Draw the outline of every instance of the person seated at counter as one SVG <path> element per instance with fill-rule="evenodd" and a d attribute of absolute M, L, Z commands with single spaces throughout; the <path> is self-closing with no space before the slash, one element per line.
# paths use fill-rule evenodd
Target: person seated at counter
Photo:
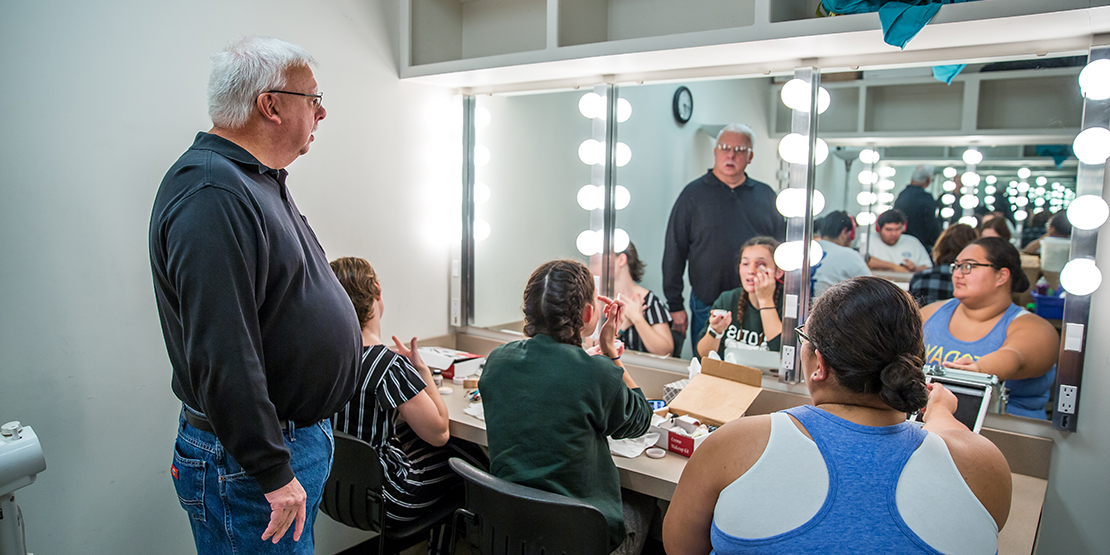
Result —
<path fill-rule="evenodd" d="M 617 338 L 622 341 L 626 350 L 640 351 L 663 356 L 670 356 L 674 350 L 674 340 L 671 333 L 672 317 L 665 303 L 651 291 L 640 285 L 644 272 L 645 265 L 639 258 L 635 245 L 630 242 L 625 250 L 613 257 L 611 272 L 614 280 L 614 292 L 625 302 Z"/>
<path fill-rule="evenodd" d="M 497 347 L 489 355 L 478 384 L 482 395 L 492 474 L 508 481 L 575 498 L 599 508 L 609 525 L 609 548 L 624 553 L 640 553 L 655 504 L 653 498 L 620 488 L 619 476 L 608 446 L 607 435 L 616 439 L 641 436 L 648 431 L 652 413 L 643 393 L 624 368 L 614 340 L 626 303 L 597 296 L 590 269 L 575 260 L 557 260 L 543 264 L 531 274 L 524 292 L 524 333 L 528 338 Z M 581 346 L 584 337 L 592 333 L 603 314 L 607 318 L 600 330 L 600 355 L 590 356 Z"/>
<path fill-rule="evenodd" d="M 955 420 L 956 396 L 939 384 L 924 384 L 922 329 L 915 300 L 890 281 L 873 277 L 858 277 L 833 286 L 817 299 L 803 329 L 799 328 L 800 365 L 813 403 L 768 415 L 743 417 L 728 423 L 708 436 L 687 462 L 663 522 L 663 542 L 670 555 L 754 553 L 943 553 L 996 554 L 998 532 L 1006 523 L 1011 502 L 1011 476 L 1007 461 L 995 445 Z M 923 429 L 907 420 L 907 414 L 925 407 Z"/>
<path fill-rule="evenodd" d="M 1046 226 L 1047 222 L 1053 215 L 1053 213 L 1043 208 L 1036 208 L 1033 213 L 1024 223 L 1021 233 L 1021 247 L 1024 253 L 1029 243 L 1045 235 L 1047 231 Z M 1035 252 L 1027 254 L 1037 254 Z"/>
<path fill-rule="evenodd" d="M 390 501 L 386 514 L 386 526 L 404 526 L 422 517 L 444 498 L 462 496 L 462 479 L 451 470 L 447 460 L 452 457 L 460 457 L 480 468 L 487 468 L 487 458 L 479 446 L 449 436 L 447 408 L 434 382 L 430 369 L 420 358 L 415 337 L 407 348 L 397 337 L 393 337 L 397 353 L 386 347 L 380 339 L 384 303 L 377 275 L 370 263 L 362 258 L 346 257 L 332 261 L 330 265 L 352 302 L 361 325 L 363 350 L 357 390 L 353 398 L 335 415 L 334 428 L 367 442 L 377 450 L 385 474 L 384 493 Z M 446 546 L 432 546 L 432 551 L 446 552 Z"/>
<path fill-rule="evenodd" d="M 1055 367 L 1059 345 L 1059 336 L 1054 327 L 1040 316 L 1030 313 L 1013 303 L 1011 293 L 1027 291 L 1030 283 L 1021 266 L 1020 255 L 1014 246 L 1000 238 L 989 237 L 976 240 L 962 250 L 952 265 L 953 299 L 933 303 L 920 310 L 924 326 L 926 350 L 925 363 L 998 376 L 1010 391 L 1006 412 L 1010 414 L 1041 419 L 1046 419 L 1045 407 L 1055 376 Z"/>
<path fill-rule="evenodd" d="M 918 302 L 920 306 L 925 306 L 931 303 L 952 298 L 953 290 L 951 265 L 956 259 L 958 254 L 969 244 L 978 238 L 976 230 L 967 224 L 951 224 L 938 238 L 932 250 L 932 255 L 935 262 L 934 266 L 913 275 L 909 283 L 909 292 Z"/>
<path fill-rule="evenodd" d="M 903 272 L 917 272 L 932 266 L 928 253 L 917 238 L 904 234 L 906 223 L 906 216 L 899 209 L 890 209 L 879 216 L 875 225 L 880 241 L 872 238 L 868 242 L 868 250 L 867 265 L 872 270 Z"/>
<path fill-rule="evenodd" d="M 783 277 L 785 272 L 777 267 L 774 261 L 774 252 L 780 243 L 771 237 L 759 236 L 748 240 L 738 253 L 737 261 L 741 287 L 722 293 L 712 305 L 709 321 L 701 331 L 697 348 L 699 357 L 708 356 L 711 351 L 717 351 L 723 360 L 734 361 L 742 360 L 740 352 L 746 350 L 765 350 L 778 351 L 780 347 L 782 326 Z"/>
<path fill-rule="evenodd" d="M 849 247 L 856 237 L 856 222 L 846 211 L 833 211 L 814 223 L 815 238 L 822 248 L 823 254 L 819 263 L 813 266 L 811 274 L 811 295 L 815 298 L 821 295 L 830 286 L 853 277 L 872 275 L 859 252 Z"/>
<path fill-rule="evenodd" d="M 999 216 L 989 217 L 985 217 L 978 227 L 977 230 L 979 237 L 998 237 L 1009 242 L 1012 236 L 1012 233 L 1005 218 Z"/>
<path fill-rule="evenodd" d="M 1022 251 L 1024 254 L 1039 255 L 1041 247 L 1041 241 L 1048 237 L 1070 239 L 1072 231 L 1072 226 L 1065 211 L 1061 211 L 1052 215 L 1046 225 L 1046 233 L 1042 236 L 1030 242 Z"/>

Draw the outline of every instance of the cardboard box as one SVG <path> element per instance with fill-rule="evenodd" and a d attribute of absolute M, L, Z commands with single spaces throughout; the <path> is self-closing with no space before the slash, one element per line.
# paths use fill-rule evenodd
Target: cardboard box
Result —
<path fill-rule="evenodd" d="M 671 383 L 665 384 L 664 387 L 663 401 L 669 404 L 685 387 L 689 383 L 689 379 L 683 379 Z"/>
<path fill-rule="evenodd" d="M 707 358 L 703 360 L 701 373 L 695 376 L 670 403 L 667 409 L 660 409 L 657 414 L 667 410 L 678 418 L 662 422 L 650 430 L 660 434 L 660 439 L 656 445 L 678 454 L 689 457 L 707 436 L 692 438 L 674 431 L 679 428 L 690 434 L 697 428 L 697 422 L 716 427 L 743 416 L 761 392 L 762 373 L 754 368 Z"/>

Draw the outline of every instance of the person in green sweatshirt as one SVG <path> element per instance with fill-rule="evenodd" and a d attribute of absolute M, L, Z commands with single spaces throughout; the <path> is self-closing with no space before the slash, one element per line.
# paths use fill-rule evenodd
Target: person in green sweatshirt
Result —
<path fill-rule="evenodd" d="M 623 507 L 618 472 L 610 454 L 607 437 L 619 438 L 638 437 L 648 431 L 652 412 L 642 392 L 624 368 L 614 341 L 624 303 L 598 296 L 591 273 L 582 263 L 571 260 L 557 260 L 541 265 L 529 278 L 524 293 L 525 334 L 528 338 L 498 347 L 488 356 L 479 384 L 483 401 L 492 475 L 509 481 L 581 500 L 600 509 L 609 525 L 610 549 L 621 547 L 621 553 L 635 553 L 642 547 L 647 524 L 641 532 L 627 535 L 624 516 L 630 507 Z M 583 338 L 593 332 L 603 314 L 606 320 L 600 331 L 600 355 L 590 356 L 581 346 Z M 639 495 L 626 491 L 625 496 Z"/>
<path fill-rule="evenodd" d="M 699 356 L 703 357 L 716 350 L 724 361 L 739 362 L 742 356 L 739 352 L 747 349 L 779 351 L 782 327 L 783 277 L 785 272 L 777 267 L 774 260 L 774 253 L 780 242 L 770 237 L 754 237 L 743 245 L 737 258 L 737 264 L 741 282 L 741 287 L 722 293 L 713 304 L 707 326 L 702 329 L 697 348 Z"/>

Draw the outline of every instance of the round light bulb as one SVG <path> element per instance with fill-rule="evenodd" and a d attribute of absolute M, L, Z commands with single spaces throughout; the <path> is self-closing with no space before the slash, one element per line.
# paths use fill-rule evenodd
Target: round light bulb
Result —
<path fill-rule="evenodd" d="M 952 205 L 956 201 L 956 197 L 951 193 L 947 193 L 942 195 L 941 199 L 943 204 L 948 205 Z"/>
<path fill-rule="evenodd" d="M 887 179 L 882 179 L 877 185 L 880 190 L 889 190 L 894 189 L 895 185 L 894 181 Z"/>
<path fill-rule="evenodd" d="M 588 211 L 592 211 L 601 208 L 603 201 L 602 197 L 603 193 L 600 187 L 595 186 L 591 184 L 587 184 L 580 188 L 577 194 L 577 201 L 580 207 Z"/>
<path fill-rule="evenodd" d="M 804 189 L 796 188 L 786 188 L 779 192 L 776 198 L 776 207 L 780 214 L 787 218 L 796 217 L 800 217 L 805 215 L 805 193 Z"/>
<path fill-rule="evenodd" d="M 580 253 L 586 256 L 591 256 L 601 251 L 600 238 L 600 234 L 591 230 L 585 230 L 579 234 L 576 240 L 576 246 Z"/>
<path fill-rule="evenodd" d="M 787 272 L 794 271 L 800 269 L 802 265 L 802 255 L 803 245 L 801 241 L 790 241 L 780 244 L 776 249 L 773 256 L 777 267 Z"/>
<path fill-rule="evenodd" d="M 1046 177 L 1044 176 L 1038 176 L 1035 180 L 1036 184 L 1040 186 L 1042 186 L 1047 185 L 1048 181 Z"/>
<path fill-rule="evenodd" d="M 1022 182 L 1018 183 L 1016 187 L 1018 193 L 1024 194 L 1028 192 L 1031 186 L 1026 182 L 1022 181 Z"/>
<path fill-rule="evenodd" d="M 886 203 L 892 203 L 895 198 L 893 193 L 887 192 L 881 192 L 878 196 L 879 202 Z"/>
<path fill-rule="evenodd" d="M 1096 265 L 1094 260 L 1087 258 L 1076 258 L 1067 262 L 1060 273 L 1060 283 L 1067 293 L 1076 296 L 1086 296 L 1097 290 L 1101 283 L 1102 277 L 1101 272 Z"/>
<path fill-rule="evenodd" d="M 603 148 L 603 144 L 593 139 L 587 139 L 580 144 L 578 151 L 579 159 L 585 164 L 590 166 L 602 163 L 604 158 Z"/>
<path fill-rule="evenodd" d="M 474 162 L 477 167 L 482 167 L 489 163 L 491 158 L 491 154 L 488 148 L 477 144 L 474 151 Z"/>
<path fill-rule="evenodd" d="M 878 201 L 878 197 L 876 193 L 866 191 L 863 191 L 858 194 L 856 198 L 859 205 L 864 206 L 869 206 L 874 204 Z"/>
<path fill-rule="evenodd" d="M 788 107 L 795 110 L 805 111 L 809 111 L 809 94 L 810 86 L 805 81 L 795 78 L 785 83 L 781 91 L 780 96 L 784 104 Z"/>
<path fill-rule="evenodd" d="M 803 135 L 796 133 L 791 133 L 782 138 L 779 144 L 778 151 L 781 158 L 785 161 L 792 164 L 800 164 L 804 165 L 808 163 L 808 143 L 806 139 Z M 823 139 L 817 138 L 815 150 L 815 164 L 821 164 L 827 159 L 829 150 L 827 144 Z"/>
<path fill-rule="evenodd" d="M 979 205 L 979 200 L 977 196 L 971 195 L 964 195 L 959 199 L 960 207 L 967 209 L 973 209 Z"/>
<path fill-rule="evenodd" d="M 1092 100 L 1104 100 L 1110 97 L 1110 60 L 1104 59 L 1099 59 L 1087 64 L 1079 74 L 1078 81 L 1083 96 Z"/>
<path fill-rule="evenodd" d="M 1024 180 L 1029 178 L 1031 174 L 1031 170 L 1027 167 L 1023 167 L 1018 170 L 1017 174 L 1020 179 Z"/>
<path fill-rule="evenodd" d="M 482 129 L 488 126 L 491 121 L 491 114 L 488 109 L 481 107 L 477 107 L 474 114 L 475 120 L 475 125 L 476 129 Z"/>
<path fill-rule="evenodd" d="M 1038 207 L 1044 206 L 1045 204 L 1045 199 L 1041 198 L 1037 198 L 1033 199 L 1033 204 Z"/>
<path fill-rule="evenodd" d="M 861 163 L 870 165 L 877 163 L 881 157 L 877 151 L 870 149 L 864 149 L 859 153 L 858 157 Z"/>
<path fill-rule="evenodd" d="M 944 191 L 950 192 L 956 190 L 956 182 L 950 180 L 943 182 L 942 187 Z"/>
<path fill-rule="evenodd" d="M 811 268 L 817 264 L 820 263 L 824 255 L 822 246 L 816 240 L 811 240 L 809 251 L 809 265 Z"/>
<path fill-rule="evenodd" d="M 896 168 L 889 166 L 885 166 L 879 169 L 879 173 L 881 177 L 887 178 L 895 176 L 897 172 Z"/>
<path fill-rule="evenodd" d="M 962 154 L 962 158 L 965 163 L 969 165 L 977 165 L 982 162 L 983 156 L 981 152 L 975 149 L 968 149 Z"/>
<path fill-rule="evenodd" d="M 630 193 L 628 189 L 621 185 L 617 185 L 615 191 L 615 207 L 617 210 L 621 210 L 627 207 L 630 202 Z M 623 251 L 625 249 L 619 249 Z"/>
<path fill-rule="evenodd" d="M 1104 224 L 1110 214 L 1110 207 L 1102 197 L 1093 195 L 1084 195 L 1076 198 L 1067 209 L 1067 218 L 1074 227 L 1084 230 L 1093 230 Z"/>
<path fill-rule="evenodd" d="M 991 194 L 995 194 L 997 191 L 996 187 L 989 185 L 984 188 L 985 193 L 989 195 Z"/>
<path fill-rule="evenodd" d="M 985 179 L 986 183 L 992 185 L 993 185 L 998 182 L 996 181 L 998 180 L 997 176 L 993 175 L 988 175 Z"/>
<path fill-rule="evenodd" d="M 955 177 L 958 172 L 954 167 L 947 167 L 943 170 L 943 174 L 946 178 L 951 179 Z"/>
<path fill-rule="evenodd" d="M 946 219 L 950 218 L 956 213 L 952 207 L 943 207 L 940 212 L 941 216 Z"/>
<path fill-rule="evenodd" d="M 1043 187 L 1038 187 L 1033 191 L 1035 195 L 1040 196 L 1044 196 L 1047 190 Z"/>
<path fill-rule="evenodd" d="M 831 98 L 830 94 L 827 89 L 823 87 L 819 87 L 818 94 L 818 113 L 823 114 L 829 107 L 831 103 Z"/>
<path fill-rule="evenodd" d="M 580 98 L 578 106 L 581 114 L 585 117 L 591 119 L 600 117 L 604 117 L 605 106 L 604 105 L 604 99 L 599 95 L 593 92 L 587 92 Z"/>
<path fill-rule="evenodd" d="M 1027 220 L 1028 214 L 1025 210 L 1019 209 L 1014 212 L 1014 217 L 1016 221 L 1022 221 Z"/>
<path fill-rule="evenodd" d="M 476 219 L 474 222 L 474 239 L 477 241 L 483 241 L 489 237 L 491 232 L 491 228 L 489 223 L 482 219 Z"/>
<path fill-rule="evenodd" d="M 962 174 L 961 179 L 963 185 L 969 187 L 973 187 L 977 186 L 980 182 L 981 179 L 978 173 L 972 172 L 966 172 Z"/>
<path fill-rule="evenodd" d="M 474 202 L 479 205 L 484 204 L 489 201 L 491 194 L 490 188 L 485 183 L 476 183 L 474 191 Z"/>
<path fill-rule="evenodd" d="M 616 150 L 616 163 L 617 167 L 623 167 L 629 163 L 632 157 L 632 152 L 629 146 L 622 142 L 618 142 Z"/>
<path fill-rule="evenodd" d="M 958 219 L 958 223 L 964 224 L 972 227 L 976 227 L 978 222 L 974 216 L 965 216 Z"/>
<path fill-rule="evenodd" d="M 618 98 L 617 105 L 617 119 L 618 123 L 624 123 L 632 116 L 632 107 L 629 101 L 623 98 Z"/>
<path fill-rule="evenodd" d="M 877 217 L 874 213 L 870 212 L 860 212 L 856 217 L 856 221 L 858 225 L 863 226 L 869 226 L 876 221 Z"/>
<path fill-rule="evenodd" d="M 622 252 L 628 247 L 630 240 L 628 233 L 624 230 L 620 228 L 614 229 L 613 246 L 614 252 Z"/>
<path fill-rule="evenodd" d="M 996 200 L 995 196 L 991 195 L 987 195 L 986 197 L 985 195 L 984 201 L 988 204 L 993 204 L 997 201 Z"/>
<path fill-rule="evenodd" d="M 857 177 L 858 181 L 863 185 L 870 185 L 876 183 L 878 179 L 878 175 L 874 172 L 864 170 L 859 173 Z"/>
<path fill-rule="evenodd" d="M 1077 158 L 1082 162 L 1089 165 L 1102 165 L 1110 155 L 1110 129 L 1103 127 L 1091 127 L 1079 133 L 1073 143 L 1073 150 Z"/>

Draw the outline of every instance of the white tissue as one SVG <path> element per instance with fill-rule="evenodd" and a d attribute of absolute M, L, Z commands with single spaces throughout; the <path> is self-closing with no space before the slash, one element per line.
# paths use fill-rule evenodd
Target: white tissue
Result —
<path fill-rule="evenodd" d="M 482 402 L 472 402 L 464 409 L 464 413 L 472 416 L 480 420 L 484 420 L 484 408 Z"/>
<path fill-rule="evenodd" d="M 701 365 L 699 359 L 695 357 L 691 359 L 688 368 L 688 378 L 691 379 L 695 376 L 700 373 L 701 369 Z M 709 356 L 716 356 L 716 352 L 711 352 Z"/>
<path fill-rule="evenodd" d="M 617 455 L 628 458 L 634 458 L 642 454 L 647 448 L 655 445 L 659 439 L 659 434 L 655 432 L 649 432 L 644 435 L 636 438 L 616 439 L 609 437 L 608 440 L 611 453 Z"/>

